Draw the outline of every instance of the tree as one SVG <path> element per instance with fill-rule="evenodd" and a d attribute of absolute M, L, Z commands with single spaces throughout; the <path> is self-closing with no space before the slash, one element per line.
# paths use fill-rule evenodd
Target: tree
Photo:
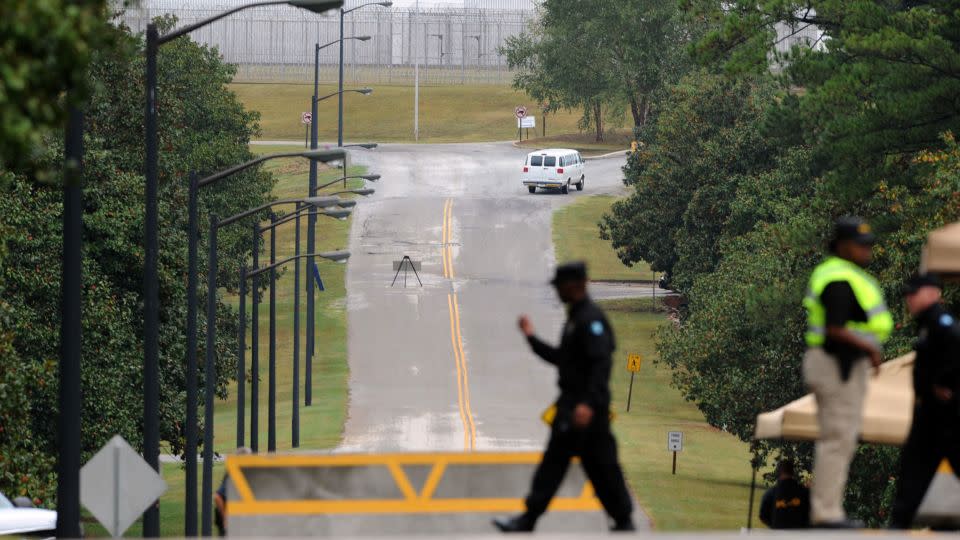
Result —
<path fill-rule="evenodd" d="M 778 150 L 762 135 L 766 109 L 773 101 L 775 88 L 772 79 L 762 76 L 732 80 L 700 70 L 690 74 L 669 90 L 656 121 L 646 130 L 650 143 L 631 156 L 625 169 L 626 183 L 634 188 L 630 197 L 614 204 L 611 214 L 605 218 L 600 232 L 611 241 L 625 264 L 647 261 L 654 270 L 668 272 L 673 285 L 687 291 L 697 274 L 712 270 L 718 259 L 719 240 L 730 212 L 729 205 L 739 177 L 771 166 Z"/>
<path fill-rule="evenodd" d="M 82 371 L 84 460 L 118 432 L 137 448 L 142 441 L 142 358 L 143 181 L 142 116 L 143 39 L 116 29 L 111 46 L 95 52 L 89 71 L 92 93 L 86 113 L 84 189 L 83 358 Z M 57 384 L 50 374 L 58 354 L 59 307 L 59 273 L 61 196 L 56 185 L 35 182 L 29 175 L 4 173 L 8 184 L 0 190 L 0 222 L 6 253 L 0 264 L 0 331 L 0 403 L 2 416 L 14 418 L 16 432 L 0 431 L 0 455 L 10 456 L 0 464 L 0 490 L 17 494 L 24 486 L 49 505 L 54 493 L 52 458 L 56 451 Z M 245 110 L 225 85 L 233 78 L 234 67 L 224 64 L 217 51 L 182 38 L 162 48 L 159 55 L 160 237 L 160 438 L 169 442 L 172 452 L 183 451 L 185 395 L 186 252 L 188 172 L 210 173 L 252 158 L 247 143 L 257 132 L 257 114 Z M 200 224 L 211 214 L 226 217 L 268 201 L 274 180 L 269 174 L 252 169 L 202 194 Z M 219 239 L 219 282 L 228 290 L 236 289 L 239 266 L 248 260 L 251 248 L 249 228 L 235 226 L 222 230 Z M 237 324 L 236 312 L 217 300 L 217 395 L 225 397 L 228 380 L 234 376 Z M 37 163 L 52 170 L 62 159 L 62 140 L 49 134 Z M 5 393 L 7 388 L 24 393 L 24 400 Z M 163 31 L 171 27 L 173 19 L 158 20 Z M 202 336 L 206 330 L 201 319 L 197 332 Z M 199 356 L 205 355 L 202 338 Z"/>
<path fill-rule="evenodd" d="M 107 0 L 21 0 L 5 3 L 3 16 L 0 20 L 0 89 L 0 169 L 36 170 L 36 161 L 44 142 L 44 138 L 65 125 L 67 105 L 81 103 L 90 90 L 87 72 L 94 51 L 105 45 L 111 33 L 107 27 Z M 50 171 L 40 171 L 45 179 Z"/>
<path fill-rule="evenodd" d="M 599 141 L 603 135 L 604 107 L 615 113 L 627 105 L 631 113 L 635 128 L 642 128 L 650 119 L 660 91 L 678 78 L 685 68 L 687 59 L 683 45 L 689 37 L 688 30 L 681 26 L 674 0 L 633 0 L 625 1 L 547 0 L 542 4 L 540 16 L 531 31 L 508 39 L 502 51 L 507 57 L 510 67 L 517 70 L 513 87 L 526 91 L 534 99 L 568 108 L 581 108 L 584 112 L 582 126 L 593 126 Z"/>

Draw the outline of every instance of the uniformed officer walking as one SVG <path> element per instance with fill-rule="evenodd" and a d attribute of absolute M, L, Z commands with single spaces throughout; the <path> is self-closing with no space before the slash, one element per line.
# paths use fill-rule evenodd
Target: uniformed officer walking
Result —
<path fill-rule="evenodd" d="M 609 384 L 615 343 L 612 329 L 603 312 L 587 295 L 587 269 L 583 262 L 560 265 L 552 282 L 561 301 L 568 306 L 568 316 L 558 348 L 548 345 L 535 336 L 533 326 L 526 316 L 520 316 L 519 326 L 535 353 L 558 368 L 560 391 L 548 445 L 533 479 L 531 490 L 526 500 L 526 512 L 513 518 L 494 520 L 494 524 L 503 532 L 532 531 L 558 489 L 574 456 L 579 456 L 583 467 L 606 511 L 614 520 L 613 531 L 630 531 L 635 529 L 631 516 L 633 507 L 617 457 L 616 442 L 610 428 L 609 412 L 611 399 Z"/>
<path fill-rule="evenodd" d="M 915 404 L 911 429 L 901 454 L 901 469 L 892 515 L 892 528 L 909 528 L 942 459 L 948 459 L 955 474 L 960 475 L 960 385 L 960 326 L 941 302 L 942 289 L 938 280 L 930 275 L 913 276 L 904 287 L 905 301 L 908 310 L 918 323 L 920 334 L 916 344 L 913 377 Z"/>
<path fill-rule="evenodd" d="M 808 327 L 805 336 L 807 347 L 802 366 L 805 383 L 815 396 L 820 435 L 815 445 L 813 479 L 811 491 L 811 523 L 812 527 L 841 528 L 863 527 L 862 523 L 847 519 L 842 504 L 851 460 L 855 451 L 861 427 L 863 405 L 870 366 L 877 368 L 881 361 L 881 345 L 889 336 L 893 328 L 893 319 L 886 306 L 878 282 L 862 268 L 870 263 L 875 238 L 868 224 L 858 218 L 848 217 L 837 221 L 830 247 L 830 255 L 813 270 L 803 304 L 807 311 Z"/>

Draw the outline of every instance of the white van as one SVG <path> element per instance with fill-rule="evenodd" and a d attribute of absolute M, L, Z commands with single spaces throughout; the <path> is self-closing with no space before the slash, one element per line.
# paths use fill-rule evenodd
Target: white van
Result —
<path fill-rule="evenodd" d="M 575 186 L 578 191 L 583 190 L 585 177 L 583 159 L 577 150 L 567 149 L 546 149 L 529 153 L 524 163 L 521 178 L 530 193 L 535 193 L 537 188 L 551 188 L 558 189 L 567 194 L 570 186 Z"/>

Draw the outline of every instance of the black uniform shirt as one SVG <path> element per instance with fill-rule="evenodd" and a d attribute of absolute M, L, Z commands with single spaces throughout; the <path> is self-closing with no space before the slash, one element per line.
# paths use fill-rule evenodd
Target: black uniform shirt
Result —
<path fill-rule="evenodd" d="M 571 307 L 563 331 L 559 348 L 554 348 L 533 335 L 528 340 L 535 353 L 548 362 L 557 366 L 559 377 L 558 382 L 561 392 L 557 405 L 561 411 L 571 411 L 578 403 L 586 403 L 595 411 L 594 418 L 607 416 L 611 398 L 609 384 L 612 362 L 611 356 L 615 348 L 615 340 L 610 324 L 600 308 L 588 298 Z"/>
<path fill-rule="evenodd" d="M 860 305 L 849 283 L 845 281 L 836 281 L 828 284 L 823 291 L 820 299 L 825 309 L 826 315 L 826 326 L 833 326 L 844 327 L 848 321 L 866 322 L 867 318 L 864 310 Z M 838 343 L 827 337 L 823 349 L 839 360 L 843 381 L 848 378 L 851 366 L 854 360 L 863 357 L 866 353 L 860 349 L 844 343 Z"/>
<path fill-rule="evenodd" d="M 778 480 L 776 485 L 765 492 L 761 502 L 760 513 L 760 518 L 762 522 L 772 529 L 792 529 L 805 528 L 809 526 L 809 514 L 810 510 L 808 489 L 792 478 Z"/>
<path fill-rule="evenodd" d="M 916 316 L 920 327 L 920 337 L 915 346 L 916 354 L 913 376 L 915 393 L 919 404 L 954 413 L 960 412 L 960 406 L 957 402 L 957 397 L 960 393 L 960 326 L 955 319 L 942 304 L 938 303 Z M 949 403 L 944 404 L 934 397 L 933 388 L 936 385 L 951 389 L 956 397 Z"/>

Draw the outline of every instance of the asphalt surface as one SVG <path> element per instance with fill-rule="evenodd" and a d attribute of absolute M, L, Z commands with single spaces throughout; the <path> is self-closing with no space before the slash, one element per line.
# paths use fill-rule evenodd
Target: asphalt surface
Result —
<path fill-rule="evenodd" d="M 525 151 L 506 143 L 435 145 L 384 145 L 373 151 L 353 151 L 350 158 L 382 176 L 375 195 L 357 205 L 351 237 L 352 256 L 347 275 L 349 331 L 348 354 L 351 370 L 349 411 L 342 451 L 414 451 L 540 449 L 548 432 L 538 416 L 555 399 L 555 373 L 530 352 L 515 325 L 518 314 L 529 313 L 540 335 L 552 341 L 558 338 L 564 312 L 547 283 L 555 263 L 550 220 L 554 209 L 586 195 L 622 192 L 621 172 L 624 156 L 588 162 L 584 191 L 528 193 L 519 178 Z M 412 272 L 399 276 L 393 287 L 394 264 L 405 255 L 422 264 L 419 283 Z"/>

